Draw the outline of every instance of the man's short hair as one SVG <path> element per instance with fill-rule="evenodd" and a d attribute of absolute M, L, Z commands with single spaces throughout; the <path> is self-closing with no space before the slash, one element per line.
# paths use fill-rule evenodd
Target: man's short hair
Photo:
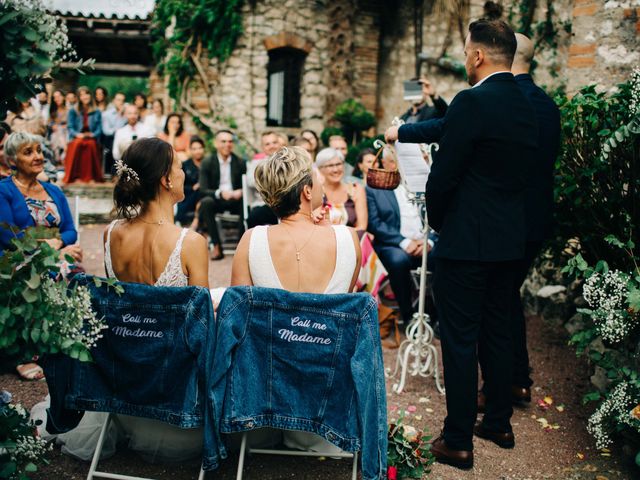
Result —
<path fill-rule="evenodd" d="M 218 138 L 219 135 L 223 133 L 225 133 L 229 134 L 233 136 L 234 135 L 233 132 L 227 129 L 222 129 L 220 130 L 219 130 L 215 133 L 214 138 Z"/>
<path fill-rule="evenodd" d="M 261 137 L 263 138 L 270 135 L 276 135 L 277 137 L 277 133 L 276 132 L 271 130 L 267 130 L 267 131 L 262 132 Z"/>
<path fill-rule="evenodd" d="M 469 28 L 470 40 L 474 43 L 484 46 L 487 50 L 489 58 L 493 63 L 502 64 L 511 67 L 517 47 L 517 41 L 513 30 L 507 23 L 501 20 L 495 20 L 481 19 L 470 23 Z"/>

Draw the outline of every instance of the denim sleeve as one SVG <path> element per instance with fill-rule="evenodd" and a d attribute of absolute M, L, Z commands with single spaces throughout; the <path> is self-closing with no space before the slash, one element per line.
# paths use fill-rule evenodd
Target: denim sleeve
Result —
<path fill-rule="evenodd" d="M 232 363 L 232 353 L 234 349 L 244 336 L 249 318 L 249 310 L 245 301 L 246 295 L 237 291 L 237 287 L 227 290 L 218 308 L 218 319 L 210 324 L 208 335 L 211 340 L 208 345 L 206 360 L 206 384 L 207 400 L 205 404 L 203 470 L 212 470 L 218 468 L 220 461 L 227 457 L 227 453 L 221 437 L 220 428 L 223 412 L 223 406 L 226 393 L 227 375 Z"/>
<path fill-rule="evenodd" d="M 370 299 L 368 307 L 364 310 L 355 352 L 351 360 L 351 372 L 357 395 L 358 417 L 362 449 L 361 454 L 362 476 L 363 480 L 385 479 L 387 471 L 387 417 L 384 369 L 377 317 L 377 308 L 374 300 Z"/>

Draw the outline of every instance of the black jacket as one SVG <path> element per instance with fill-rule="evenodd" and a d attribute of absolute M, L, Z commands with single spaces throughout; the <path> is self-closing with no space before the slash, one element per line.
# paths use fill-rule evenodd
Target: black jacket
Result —
<path fill-rule="evenodd" d="M 430 224 L 440 235 L 437 256 L 441 258 L 474 261 L 505 261 L 523 258 L 526 230 L 524 196 L 528 173 L 534 163 L 537 150 L 538 124 L 532 107 L 510 73 L 499 73 L 488 78 L 479 86 L 459 92 L 449 107 L 443 123 L 443 134 L 426 187 L 427 210 Z"/>
<path fill-rule="evenodd" d="M 560 112 L 553 100 L 539 87 L 534 83 L 532 77 L 526 73 L 515 76 L 516 82 L 532 105 L 539 124 L 538 147 L 535 163 L 528 178 L 525 200 L 525 208 L 527 220 L 527 241 L 533 241 L 538 242 L 544 240 L 551 233 L 553 218 L 553 208 L 554 198 L 553 191 L 554 169 L 560 143 Z"/>
<path fill-rule="evenodd" d="M 200 191 L 202 196 L 215 196 L 215 192 L 219 189 L 220 183 L 220 167 L 216 151 L 202 161 L 200 172 Z M 246 171 L 246 163 L 232 153 L 231 156 L 231 179 L 233 190 L 242 189 L 242 176 Z"/>

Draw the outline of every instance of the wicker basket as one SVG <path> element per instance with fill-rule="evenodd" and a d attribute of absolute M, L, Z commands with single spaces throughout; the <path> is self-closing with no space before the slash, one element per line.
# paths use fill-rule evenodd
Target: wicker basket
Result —
<path fill-rule="evenodd" d="M 367 173 L 366 181 L 368 186 L 375 189 L 394 190 L 400 185 L 400 174 L 398 170 L 387 170 L 380 168 L 370 167 Z"/>
<path fill-rule="evenodd" d="M 398 187 L 401 181 L 399 170 L 388 170 L 384 169 L 380 167 L 381 168 L 370 167 L 367 173 L 366 181 L 368 186 L 375 189 L 394 190 Z M 385 147 L 389 148 L 395 156 L 395 153 L 390 145 L 385 145 L 377 151 L 375 163 L 380 164 L 379 159 L 379 158 Z"/>

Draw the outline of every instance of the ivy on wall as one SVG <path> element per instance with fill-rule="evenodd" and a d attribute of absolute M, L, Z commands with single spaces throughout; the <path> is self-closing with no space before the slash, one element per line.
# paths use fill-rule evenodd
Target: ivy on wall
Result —
<path fill-rule="evenodd" d="M 229 126 L 229 118 L 225 119 L 221 107 L 215 103 L 214 91 L 220 75 L 215 73 L 221 64 L 230 57 L 243 30 L 241 10 L 245 0 L 157 0 L 151 31 L 153 53 L 158 66 L 158 73 L 167 77 L 169 94 L 177 103 L 178 107 L 191 115 L 197 125 L 212 131 Z M 192 95 L 195 87 L 199 87 L 207 98 L 208 111 L 204 113 L 195 105 Z"/>

